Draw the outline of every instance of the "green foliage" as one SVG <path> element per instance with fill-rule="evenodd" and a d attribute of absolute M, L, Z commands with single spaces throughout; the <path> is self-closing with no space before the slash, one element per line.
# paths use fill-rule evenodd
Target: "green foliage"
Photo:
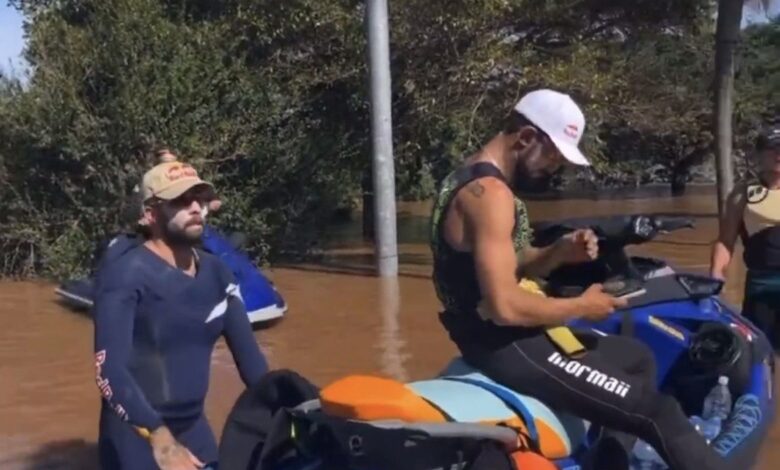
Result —
<path fill-rule="evenodd" d="M 26 91 L 7 83 L 3 95 L 0 153 L 3 157 L 3 200 L 8 210 L 3 214 L 0 253 L 37 251 L 48 253 L 50 262 L 70 266 L 60 247 L 63 234 L 77 225 L 87 239 L 95 240 L 122 227 L 118 207 L 152 161 L 153 146 L 170 145 L 214 180 L 226 203 L 219 225 L 251 234 L 251 252 L 260 260 L 285 249 L 304 247 L 316 239 L 316 232 L 333 208 L 351 202 L 365 164 L 356 154 L 364 148 L 365 133 L 357 134 L 355 120 L 365 119 L 362 100 L 354 100 L 358 73 L 345 65 L 350 51 L 337 44 L 346 38 L 358 42 L 359 27 L 346 4 L 340 13 L 311 2 L 289 2 L 293 15 L 253 1 L 237 7 L 237 11 L 210 19 L 196 18 L 184 2 L 160 2 L 155 0 L 68 1 L 64 2 L 26 2 L 24 6 L 31 18 L 27 56 L 35 72 Z M 292 41 L 298 31 L 309 30 L 310 45 Z M 13 273 L 20 268 L 15 264 L 4 271 Z M 354 120 L 333 119 L 341 114 Z"/>
<path fill-rule="evenodd" d="M 708 1 L 581 1 L 484 0 L 463 2 L 397 2 L 393 11 L 394 31 L 394 65 L 398 102 L 395 113 L 401 188 L 418 187 L 414 174 L 423 174 L 427 163 L 437 180 L 496 131 L 508 111 L 523 93 L 537 87 L 550 87 L 571 93 L 584 108 L 588 123 L 584 146 L 600 171 L 614 159 L 616 136 L 639 126 L 644 134 L 655 125 L 643 109 L 657 107 L 665 100 L 674 100 L 687 119 L 708 106 L 707 91 L 701 89 L 712 44 L 704 42 L 706 21 L 713 9 Z M 667 89 L 663 76 L 671 72 L 696 93 L 697 107 L 690 108 L 682 88 Z M 697 47 L 697 61 L 691 62 L 687 52 Z M 669 155 L 654 155 L 653 160 L 669 161 Z M 684 50 L 674 48 L 676 42 L 688 42 Z M 668 115 L 659 120 L 664 125 Z"/>
<path fill-rule="evenodd" d="M 780 49 L 780 17 L 772 23 L 766 26 L 752 27 L 747 31 L 741 47 L 739 65 L 736 80 L 736 90 L 739 97 L 735 111 L 738 121 L 743 124 L 740 130 L 742 135 L 747 134 L 752 141 L 761 118 L 780 115 L 780 63 L 777 59 Z"/>
<path fill-rule="evenodd" d="M 4 274 L 44 274 L 60 277 L 81 272 L 90 264 L 91 243 L 122 226 L 119 208 L 152 159 L 153 147 L 169 145 L 215 182 L 226 204 L 215 220 L 221 228 L 247 232 L 250 251 L 259 262 L 313 247 L 334 212 L 354 205 L 370 172 L 370 131 L 363 1 L 349 0 L 15 0 L 28 19 L 26 55 L 34 73 L 27 86 L 0 77 L 0 270 Z M 712 1 L 706 0 L 395 0 L 390 2 L 394 146 L 399 197 L 429 198 L 439 181 L 455 164 L 494 134 L 513 104 L 525 91 L 542 86 L 568 91 L 583 105 L 588 121 L 584 147 L 596 162 L 596 184 L 644 184 L 651 170 L 661 175 L 705 161 L 711 150 Z M 778 103 L 778 25 L 746 32 L 738 81 L 737 123 L 740 149 L 748 145 L 750 132 L 769 103 Z"/>

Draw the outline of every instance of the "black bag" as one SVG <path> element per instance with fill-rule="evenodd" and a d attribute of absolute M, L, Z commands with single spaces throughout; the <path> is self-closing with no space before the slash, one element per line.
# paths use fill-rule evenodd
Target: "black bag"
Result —
<path fill-rule="evenodd" d="M 366 470 L 516 470 L 502 444 L 496 441 L 463 437 L 446 437 L 432 436 L 423 431 L 403 428 L 385 429 L 363 422 L 330 417 L 320 412 L 292 413 L 292 419 L 302 453 L 315 455 L 322 460 L 322 469 Z"/>
<path fill-rule="evenodd" d="M 318 398 L 319 389 L 309 381 L 293 371 L 282 369 L 267 373 L 258 383 L 244 391 L 239 397 L 228 415 L 219 445 L 219 464 L 221 469 L 230 470 L 259 470 L 263 468 L 262 461 L 268 462 L 277 458 L 275 454 L 281 454 L 293 444 L 289 440 L 289 416 L 282 411 L 309 400 Z"/>
<path fill-rule="evenodd" d="M 406 429 L 382 429 L 363 422 L 346 420 L 326 415 L 319 411 L 304 412 L 292 409 L 305 402 L 319 397 L 319 389 L 311 382 L 290 370 L 271 371 L 259 382 L 240 395 L 228 416 L 219 446 L 219 469 L 224 470 L 275 470 L 306 461 L 319 462 L 314 468 L 324 470 L 517 470 L 500 442 L 469 438 L 433 437 L 422 431 Z"/>

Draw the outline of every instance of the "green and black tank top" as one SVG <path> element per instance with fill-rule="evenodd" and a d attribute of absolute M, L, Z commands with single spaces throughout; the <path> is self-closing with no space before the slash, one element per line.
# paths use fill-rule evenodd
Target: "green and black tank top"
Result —
<path fill-rule="evenodd" d="M 488 343 L 492 344 L 510 342 L 521 334 L 537 333 L 544 330 L 536 329 L 502 327 L 482 318 L 477 311 L 477 307 L 482 299 L 472 253 L 457 251 L 448 244 L 444 236 L 444 220 L 451 202 L 459 191 L 467 184 L 477 179 L 487 177 L 495 177 L 509 186 L 502 173 L 493 165 L 483 161 L 456 169 L 443 180 L 433 207 L 430 228 L 430 244 L 433 256 L 433 280 L 437 295 L 444 308 L 441 319 L 454 341 L 461 346 L 465 343 Z M 519 262 L 523 249 L 530 243 L 532 234 L 526 207 L 522 200 L 515 196 L 515 222 L 513 233 L 515 252 Z"/>

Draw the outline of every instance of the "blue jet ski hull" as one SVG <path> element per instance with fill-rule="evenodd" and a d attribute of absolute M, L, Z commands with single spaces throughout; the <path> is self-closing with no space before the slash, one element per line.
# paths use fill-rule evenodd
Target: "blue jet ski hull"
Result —
<path fill-rule="evenodd" d="M 678 273 L 661 260 L 626 256 L 624 246 L 651 241 L 657 234 L 692 226 L 688 220 L 672 217 L 640 215 L 558 222 L 534 234 L 540 245 L 576 228 L 592 227 L 599 238 L 599 258 L 588 264 L 559 268 L 544 280 L 544 291 L 553 296 L 575 296 L 597 281 L 615 295 L 628 297 L 628 307 L 600 322 L 574 321 L 569 325 L 598 333 L 630 336 L 646 344 L 654 354 L 658 370 L 657 387 L 663 393 L 675 397 L 687 416 L 701 416 L 704 398 L 722 376 L 727 376 L 734 407 L 711 444 L 735 468 L 751 468 L 775 416 L 774 351 L 765 335 L 719 297 L 723 282 L 689 273 Z M 463 455 L 474 449 L 474 444 L 488 441 L 501 444 L 510 453 L 516 451 L 518 439 L 530 439 L 532 449 L 560 470 L 579 470 L 597 456 L 601 427 L 550 408 L 538 399 L 511 391 L 456 358 L 439 374 L 426 380 L 403 383 L 375 376 L 349 375 L 323 387 L 315 398 L 283 410 L 289 423 L 268 439 L 279 449 L 301 449 L 282 458 L 265 462 L 263 468 L 278 470 L 327 470 L 334 468 L 357 470 L 464 468 Z M 246 426 L 250 418 L 238 404 L 257 397 L 240 397 L 227 422 Z M 562 357 L 555 363 L 572 374 L 585 370 L 576 358 Z M 599 381 L 617 391 L 621 384 L 593 370 L 585 380 Z M 242 432 L 232 426 L 225 435 L 231 439 Z M 225 448 L 235 449 L 237 440 L 223 441 Z"/>
<path fill-rule="evenodd" d="M 248 256 L 241 251 L 228 240 L 212 228 L 207 226 L 202 239 L 203 249 L 221 258 L 230 268 L 238 282 L 239 287 L 251 324 L 261 323 L 282 318 L 286 313 L 288 308 L 284 299 L 273 285 L 251 261 Z M 66 304 L 77 309 L 90 310 L 93 304 L 94 279 L 90 277 L 85 279 L 69 280 L 64 282 L 54 290 Z M 141 240 L 133 240 L 126 244 L 131 248 Z M 108 253 L 101 258 L 101 263 L 114 254 Z M 111 250 L 111 242 L 106 249 Z"/>
<path fill-rule="evenodd" d="M 774 355 L 766 337 L 747 320 L 716 299 L 709 298 L 696 302 L 662 302 L 632 309 L 632 335 L 652 348 L 658 363 L 658 386 L 662 390 L 677 397 L 688 416 L 700 415 L 703 397 L 715 384 L 719 372 L 729 376 L 734 403 L 730 417 L 723 425 L 721 432 L 711 445 L 720 453 L 739 465 L 734 468 L 751 468 L 775 417 L 774 376 Z M 475 439 L 491 439 L 489 431 L 481 436 L 472 429 L 480 414 L 496 416 L 498 407 L 510 413 L 521 409 L 525 422 L 550 423 L 570 448 L 570 456 L 549 459 L 559 470 L 580 470 L 597 443 L 601 429 L 583 420 L 552 410 L 533 398 L 511 392 L 497 384 L 456 358 L 441 374 L 430 379 L 404 385 L 453 419 L 450 427 L 425 423 L 403 423 L 399 426 L 433 440 L 447 438 L 462 431 L 467 436 L 472 432 Z M 741 345 L 740 358 L 722 365 L 722 370 L 702 371 L 691 365 L 687 358 L 698 332 L 705 325 L 728 328 L 736 333 Z M 306 450 L 307 456 L 272 467 L 276 470 L 320 470 L 326 468 L 327 457 L 321 460 L 315 448 Z M 383 421 L 344 420 L 345 434 L 361 436 L 367 426 L 373 431 L 396 430 Z M 601 323 L 574 322 L 576 326 L 611 334 L 624 334 L 624 320 L 617 316 Z M 320 423 L 324 410 L 315 407 L 304 412 L 293 411 L 293 423 Z M 453 382 L 488 384 L 488 388 L 458 391 Z M 350 467 L 356 470 L 373 470 L 384 466 L 365 465 Z M 443 468 L 450 468 L 451 462 L 444 462 Z M 321 456 L 331 455 L 332 448 Z"/>

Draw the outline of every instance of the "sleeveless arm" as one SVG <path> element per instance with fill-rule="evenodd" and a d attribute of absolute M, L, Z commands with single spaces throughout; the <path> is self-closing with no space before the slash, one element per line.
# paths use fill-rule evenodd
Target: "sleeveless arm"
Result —
<path fill-rule="evenodd" d="M 742 226 L 743 215 L 746 204 L 746 188 L 743 184 L 739 184 L 733 189 L 726 202 L 723 215 L 720 219 L 719 224 L 719 235 L 712 247 L 710 272 L 713 277 L 720 279 L 725 279 L 725 272 L 732 258 L 734 247 Z"/>
<path fill-rule="evenodd" d="M 466 237 L 472 248 L 479 285 L 488 315 L 494 323 L 501 325 L 530 326 L 557 325 L 579 316 L 579 300 L 547 298 L 530 293 L 518 287 L 515 274 L 517 265 L 512 236 L 514 224 L 514 200 L 511 192 L 503 183 L 491 178 L 483 178 L 470 183 L 456 196 L 456 203 L 463 216 Z"/>

